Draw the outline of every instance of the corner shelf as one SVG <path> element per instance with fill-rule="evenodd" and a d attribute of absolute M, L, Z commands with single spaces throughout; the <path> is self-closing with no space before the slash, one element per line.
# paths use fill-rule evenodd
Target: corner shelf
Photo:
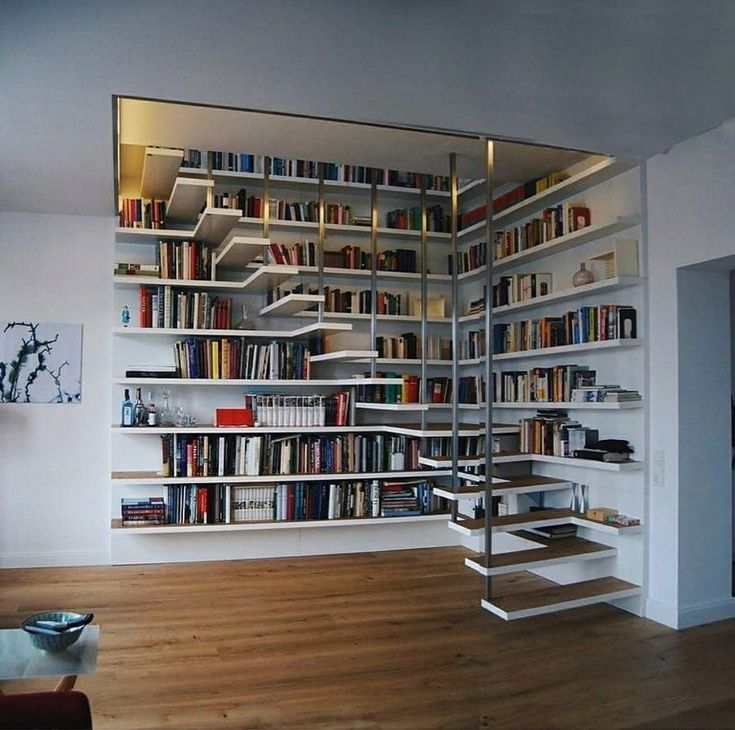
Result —
<path fill-rule="evenodd" d="M 113 335 L 170 337 L 193 336 L 207 337 L 212 336 L 220 337 L 227 336 L 260 339 L 294 339 L 307 338 L 317 335 L 324 335 L 350 331 L 353 325 L 341 323 L 325 323 L 314 323 L 291 331 L 271 330 L 244 330 L 236 329 L 222 330 L 210 329 L 206 330 L 198 329 L 119 327 L 113 328 Z"/>
<path fill-rule="evenodd" d="M 553 409 L 576 410 L 621 410 L 638 409 L 643 407 L 643 400 L 636 401 L 604 402 L 566 402 L 561 401 L 555 402 L 528 401 L 518 402 L 493 402 L 493 409 L 519 409 L 534 410 Z"/>

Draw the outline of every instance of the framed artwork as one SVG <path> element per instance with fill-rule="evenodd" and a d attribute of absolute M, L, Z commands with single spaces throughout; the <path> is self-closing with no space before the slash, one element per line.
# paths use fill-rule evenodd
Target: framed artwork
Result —
<path fill-rule="evenodd" d="M 82 326 L 78 324 L 15 321 L 11 322 L 0 322 L 0 403 L 80 403 L 81 399 Z"/>

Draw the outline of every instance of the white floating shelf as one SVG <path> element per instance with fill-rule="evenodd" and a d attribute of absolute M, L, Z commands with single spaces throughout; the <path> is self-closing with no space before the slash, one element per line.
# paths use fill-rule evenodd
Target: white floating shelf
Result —
<path fill-rule="evenodd" d="M 355 269 L 336 267 L 324 267 L 323 272 L 325 276 L 351 278 L 366 278 L 372 275 L 371 269 Z M 378 279 L 384 279 L 413 281 L 420 282 L 422 277 L 422 273 L 411 272 L 389 271 L 377 270 L 376 275 Z M 447 274 L 430 274 L 427 274 L 427 281 L 438 283 L 451 283 L 451 276 Z M 319 272 L 317 266 L 300 266 L 299 269 L 300 274 L 307 275 L 315 275 Z"/>
<path fill-rule="evenodd" d="M 291 293 L 264 307 L 260 311 L 260 316 L 290 316 L 297 313 L 324 302 L 326 298 L 322 295 Z"/>
<path fill-rule="evenodd" d="M 495 317 L 506 313 L 543 306 L 549 303 L 583 296 L 587 294 L 595 294 L 600 292 L 620 289 L 640 285 L 644 280 L 639 277 L 612 277 L 612 278 L 596 281 L 586 285 L 566 289 L 512 304 L 494 307 L 493 312 Z M 484 312 L 480 315 L 485 317 Z"/>
<path fill-rule="evenodd" d="M 622 472 L 636 471 L 642 469 L 644 465 L 643 462 L 634 461 L 618 463 L 610 462 L 603 462 L 591 460 L 567 457 L 563 457 L 535 454 L 512 454 L 494 455 L 492 460 L 494 464 L 507 463 L 529 462 L 532 463 L 545 463 L 582 468 L 586 468 L 603 471 Z"/>
<path fill-rule="evenodd" d="M 401 385 L 403 381 L 399 378 L 354 378 L 332 379 L 225 379 L 200 378 L 114 378 L 112 382 L 119 385 L 143 385 L 152 384 L 176 386 L 186 386 L 251 387 L 255 386 L 302 387 L 321 387 L 367 385 Z"/>
<path fill-rule="evenodd" d="M 311 363 L 332 362 L 363 362 L 367 359 L 372 359 L 377 357 L 377 351 L 373 350 L 342 350 L 310 356 Z"/>
<path fill-rule="evenodd" d="M 300 481 L 338 481 L 349 480 L 415 478 L 447 476 L 452 472 L 447 471 L 439 472 L 432 470 L 417 470 L 412 471 L 336 473 L 269 475 L 245 476 L 165 477 L 153 472 L 130 472 L 124 471 L 112 472 L 111 478 L 116 484 L 125 485 L 150 484 L 251 484 L 256 485 Z"/>
<path fill-rule="evenodd" d="M 515 266 L 521 263 L 526 263 L 588 243 L 592 241 L 610 236 L 637 225 L 640 219 L 636 216 L 619 216 L 602 223 L 594 224 L 523 251 L 496 260 L 493 265 L 493 272 L 496 273 Z"/>
<path fill-rule="evenodd" d="M 169 199 L 183 156 L 183 150 L 166 148 L 146 147 L 144 154 L 141 179 L 140 197 L 147 199 L 153 198 L 160 199 Z"/>
<path fill-rule="evenodd" d="M 397 365 L 402 367 L 415 366 L 421 366 L 421 359 L 391 358 L 375 358 L 376 364 L 383 365 Z M 452 360 L 438 360 L 428 359 L 426 361 L 426 365 L 435 366 L 447 366 L 451 365 Z M 368 362 L 368 360 L 360 360 L 356 362 Z"/>
<path fill-rule="evenodd" d="M 214 260 L 216 266 L 220 268 L 244 268 L 256 257 L 262 255 L 264 251 L 270 244 L 270 239 L 259 237 L 250 237 L 242 235 L 237 228 L 233 228 L 231 232 L 226 236 L 219 248 L 215 251 Z"/>
<path fill-rule="evenodd" d="M 237 223 L 242 215 L 241 211 L 236 209 L 216 208 L 206 208 L 201 214 L 194 230 L 191 235 L 192 239 L 200 241 L 210 246 L 214 245 L 218 246 Z"/>
<path fill-rule="evenodd" d="M 580 351 L 597 350 L 606 350 L 636 347 L 641 344 L 641 339 L 617 339 L 583 343 L 514 352 L 502 353 L 493 356 L 493 361 L 512 360 L 536 357 L 551 356 L 567 353 L 572 353 Z"/>
<path fill-rule="evenodd" d="M 643 404 L 642 400 L 638 401 L 608 402 L 493 402 L 493 409 L 523 409 L 534 410 L 543 409 L 588 410 L 624 410 L 641 408 Z"/>
<path fill-rule="evenodd" d="M 332 334 L 340 332 L 350 331 L 352 326 L 348 324 L 336 323 L 316 323 L 290 331 L 270 330 L 243 330 L 237 329 L 219 330 L 160 328 L 120 327 L 113 328 L 113 334 L 120 335 L 181 337 L 182 336 L 213 336 L 217 337 L 228 336 L 251 338 L 280 339 L 293 339 L 304 338 L 319 334 Z"/>
<path fill-rule="evenodd" d="M 278 286 L 294 276 L 298 273 L 298 267 L 273 264 L 263 266 L 257 269 L 243 282 L 242 287 L 250 292 L 258 292 L 263 293 Z"/>
<path fill-rule="evenodd" d="M 410 229 L 398 229 L 382 227 L 378 227 L 376 231 L 379 236 L 388 237 L 403 237 L 420 239 L 421 231 Z M 427 231 L 427 239 L 448 242 L 451 240 L 451 234 L 449 233 Z M 371 228 L 367 227 L 365 229 L 367 233 L 370 233 Z"/>
<path fill-rule="evenodd" d="M 111 529 L 115 537 L 121 536 L 130 537 L 146 535 L 152 535 L 193 534 L 219 532 L 254 531 L 294 529 L 304 529 L 343 528 L 382 525 L 387 525 L 434 522 L 447 520 L 447 514 L 433 514 L 405 517 L 377 518 L 346 518 L 327 520 L 289 521 L 246 522 L 223 524 L 169 525 L 138 527 L 124 527 L 114 522 Z"/>
<path fill-rule="evenodd" d="M 202 208 L 206 205 L 208 190 L 214 187 L 214 181 L 206 179 L 177 177 L 174 184 L 169 201 L 166 208 L 166 223 L 180 223 L 193 224 Z"/>
<path fill-rule="evenodd" d="M 436 468 L 451 468 L 453 463 L 451 459 L 445 458 L 419 457 L 419 465 L 428 466 Z M 484 463 L 484 458 L 476 457 L 461 456 L 458 460 L 458 466 L 462 467 L 471 466 L 478 466 Z"/>
<path fill-rule="evenodd" d="M 368 313 L 351 313 L 329 312 L 324 312 L 323 317 L 360 320 L 370 320 L 372 315 Z M 377 314 L 376 317 L 378 321 L 421 322 L 421 317 L 408 315 L 399 315 Z M 428 317 L 427 322 L 447 325 L 451 324 L 451 318 Z M 317 313 L 309 312 L 303 312 L 298 316 L 317 316 Z"/>
<path fill-rule="evenodd" d="M 219 208 L 206 208 L 201 214 L 194 229 L 169 229 L 131 228 L 119 227 L 115 229 L 116 238 L 117 242 L 138 243 L 154 243 L 160 239 L 195 240 L 200 241 L 210 246 L 218 246 L 227 234 L 240 220 L 241 214 L 240 210 Z"/>
<path fill-rule="evenodd" d="M 401 412 L 428 411 L 428 406 L 424 404 L 414 403 L 356 403 L 355 406 L 358 409 L 382 411 L 396 411 Z M 381 380 L 385 383 L 389 383 L 391 379 L 374 379 Z M 399 378 L 399 382 L 403 382 Z"/>
<path fill-rule="evenodd" d="M 485 274 L 487 269 L 486 265 L 481 265 L 483 266 L 467 271 L 463 272 L 457 275 L 458 281 L 463 281 L 470 280 Z"/>
<path fill-rule="evenodd" d="M 271 218 L 269 222 L 270 227 L 275 228 L 303 228 L 315 230 L 318 228 L 318 223 L 309 221 L 301 221 L 291 220 L 273 219 Z"/>

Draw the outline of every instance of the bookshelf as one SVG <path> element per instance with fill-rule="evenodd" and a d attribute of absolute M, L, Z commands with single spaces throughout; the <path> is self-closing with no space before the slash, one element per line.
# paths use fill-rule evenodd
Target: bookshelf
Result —
<path fill-rule="evenodd" d="M 452 321 L 447 317 L 378 313 L 380 286 L 405 298 L 399 311 L 410 311 L 424 281 L 447 290 L 452 277 L 439 272 L 446 258 L 447 232 L 385 227 L 388 213 L 426 200 L 447 202 L 448 192 L 392 186 L 270 175 L 270 158 L 263 158 L 260 172 L 198 171 L 183 167 L 168 179 L 170 189 L 155 191 L 166 201 L 167 221 L 175 229 L 117 228 L 115 261 L 164 266 L 159 240 L 173 240 L 165 255 L 188 258 L 188 241 L 198 241 L 211 261 L 204 278 L 159 278 L 128 273 L 114 275 L 115 309 L 128 305 L 132 323 L 114 327 L 113 409 L 124 388 L 141 389 L 144 400 L 159 399 L 164 389 L 170 392 L 169 412 L 182 405 L 195 424 L 122 427 L 113 423 L 112 506 L 113 554 L 122 562 L 139 550 L 128 547 L 137 536 L 164 541 L 167 535 L 212 535 L 253 531 L 268 543 L 267 532 L 332 526 L 359 527 L 374 526 L 386 548 L 456 543 L 443 527 L 449 503 L 432 496 L 428 485 L 446 482 L 452 470 L 421 467 L 418 461 L 422 441 L 450 431 L 426 419 L 427 403 L 356 403 L 358 389 L 402 387 L 403 379 L 378 370 L 385 364 L 426 367 L 427 358 L 378 358 L 379 351 L 370 345 L 384 325 L 388 334 L 408 326 L 445 327 Z M 166 473 L 161 466 L 161 444 L 216 443 L 239 439 L 243 450 L 255 441 L 320 445 L 323 459 L 337 458 L 337 448 L 360 439 L 364 462 L 368 448 L 377 448 L 384 463 L 380 469 L 333 468 L 327 463 L 308 472 L 288 468 L 254 473 Z M 165 377 L 126 376 L 126 368 L 168 363 L 173 342 L 205 343 L 206 353 L 214 358 L 214 344 L 229 338 L 256 347 L 267 347 L 270 341 L 304 343 L 312 354 L 309 377 L 212 377 Z M 256 396 L 275 391 L 287 400 L 327 398 L 336 393 L 350 393 L 343 425 L 306 426 L 257 425 L 251 427 L 218 429 L 211 422 L 213 406 L 241 406 L 243 392 Z M 218 511 L 211 523 L 212 498 L 235 502 L 235 489 L 275 499 L 278 490 L 294 490 L 295 499 L 332 498 L 335 489 L 349 499 L 336 520 L 320 512 L 285 519 L 234 521 Z M 245 304 L 255 330 L 236 329 L 233 315 L 226 326 L 154 326 L 162 321 L 139 322 L 143 303 L 135 299 L 142 289 L 159 304 L 169 296 L 191 303 L 192 298 L 210 296 L 232 300 L 232 314 Z M 162 495 L 167 502 L 188 499 L 184 520 L 166 513 L 166 524 L 124 524 L 120 517 L 120 500 L 140 496 L 150 499 Z M 365 312 L 327 312 L 322 287 L 340 279 L 371 295 Z M 347 249 L 369 259 L 367 268 L 325 266 L 326 251 L 334 258 Z M 393 507 L 391 490 L 397 486 L 415 493 L 420 512 Z M 323 220 L 282 220 L 285 209 L 299 215 L 306 210 L 324 210 Z M 385 270 L 384 262 L 399 256 L 413 260 L 412 270 Z M 209 502 L 204 520 L 197 501 L 204 491 Z M 257 199 L 281 201 L 257 211 Z M 429 360 L 434 368 L 448 368 L 450 360 Z M 327 551 L 344 550 L 344 535 L 332 546 Z M 353 225 L 353 212 L 371 225 Z M 182 454 L 172 452 L 177 468 L 183 468 Z M 224 555 L 243 553 L 229 543 Z M 167 559 L 181 559 L 181 552 L 168 553 Z M 430 239 L 438 249 L 426 254 Z M 170 150 L 161 150 L 161 158 L 173 157 Z M 299 316 L 317 319 L 304 325 Z M 372 515 L 359 514 L 372 506 Z M 330 223 L 331 213 L 342 219 Z"/>
<path fill-rule="evenodd" d="M 462 374 L 492 375 L 485 391 L 490 402 L 479 411 L 463 411 L 462 421 L 517 417 L 521 428 L 513 435 L 495 436 L 490 448 L 454 459 L 451 454 L 421 460 L 422 465 L 442 468 L 459 465 L 452 489 L 441 492 L 459 505 L 449 526 L 474 544 L 480 555 L 465 562 L 486 579 L 482 607 L 507 621 L 607 600 L 640 615 L 644 572 L 645 463 L 644 320 L 645 260 L 642 256 L 638 169 L 612 158 L 590 157 L 566 170 L 562 180 L 545 189 L 520 191 L 526 198 L 494 212 L 489 222 L 484 213 L 490 205 L 480 186 L 468 187 L 461 198 L 460 217 L 468 223 L 458 232 L 459 250 L 484 252 L 472 268 L 457 275 L 462 284 L 457 321 L 463 344 L 457 364 Z M 563 451 L 565 434 L 573 428 L 590 429 L 590 434 L 629 441 L 635 449 L 632 460 L 613 462 L 574 458 Z M 493 594 L 492 575 L 529 569 L 559 586 L 512 605 Z M 604 506 L 633 519 L 608 525 L 569 508 L 571 500 L 583 493 L 590 507 Z M 594 281 L 575 287 L 571 281 L 582 260 L 594 269 Z M 623 331 L 621 317 L 627 306 L 635 308 L 637 332 Z M 630 395 L 612 396 L 595 384 L 614 384 L 633 391 Z M 548 537 L 561 525 L 574 526 L 566 539 Z M 493 356 L 488 364 L 484 347 L 492 334 Z M 494 205 L 509 192 L 502 188 L 493 192 Z M 494 505 L 478 519 L 477 506 Z M 563 411 L 555 423 L 548 412 Z M 494 477 L 489 485 L 484 474 L 486 467 Z M 489 322 L 492 330 L 483 335 L 482 327 Z"/>
<path fill-rule="evenodd" d="M 202 143 L 195 140 L 178 159 L 173 149 L 142 147 L 140 180 L 122 174 L 121 195 L 165 200 L 168 229 L 117 228 L 115 260 L 154 264 L 159 240 L 199 241 L 211 255 L 211 273 L 199 280 L 115 274 L 115 315 L 125 303 L 131 310 L 131 326 L 113 325 L 113 413 L 124 388 L 171 392 L 170 411 L 181 405 L 193 422 L 177 426 L 112 427 L 111 508 L 114 558 L 121 561 L 184 560 L 463 543 L 480 554 L 468 565 L 486 578 L 484 608 L 504 618 L 517 618 L 607 599 L 636 612 L 643 579 L 644 527 L 603 524 L 568 511 L 572 494 L 584 483 L 591 506 L 610 507 L 644 522 L 646 404 L 643 383 L 646 324 L 642 317 L 645 283 L 638 170 L 622 160 L 539 149 L 533 173 L 521 164 L 514 176 L 513 144 L 496 143 L 498 155 L 484 166 L 490 182 L 459 180 L 456 152 L 445 157 L 449 180 L 437 189 L 438 177 L 391 185 L 390 172 L 298 160 L 255 155 L 252 160 L 203 156 L 201 168 L 180 165 Z M 170 476 L 160 473 L 163 440 L 186 443 L 226 437 L 242 442 L 311 444 L 318 437 L 335 449 L 339 439 L 363 439 L 365 444 L 390 445 L 381 468 Z M 185 377 L 163 378 L 126 376 L 127 367 L 170 362 L 173 343 L 207 341 L 204 357 L 214 358 L 214 342 L 231 338 L 256 349 L 276 342 L 308 347 L 308 377 Z M 212 490 L 207 513 L 235 500 L 235 490 L 263 490 L 278 511 L 289 499 L 329 501 L 329 508 L 283 519 L 121 526 L 120 498 L 158 495 L 172 501 L 194 486 Z M 526 422 L 546 408 L 557 408 L 604 437 L 630 440 L 635 458 L 622 463 L 585 460 L 552 453 L 518 453 Z M 258 425 L 221 430 L 211 424 L 213 407 L 241 407 L 244 396 L 275 395 L 293 402 L 333 398 L 350 393 L 342 425 Z M 167 287 L 185 302 L 206 296 L 233 300 L 227 326 L 137 327 L 139 287 Z M 528 390 L 527 375 L 573 366 L 595 372 L 598 382 L 641 391 L 642 399 L 581 401 L 557 384 L 544 386 L 563 398 Z M 638 316 L 635 336 L 585 328 L 561 343 L 546 330 L 571 312 L 590 314 L 602 305 L 634 308 Z M 514 608 L 493 602 L 491 576 L 512 570 L 532 570 L 568 589 Z M 366 515 L 382 499 L 385 483 L 408 483 L 430 479 L 444 514 Z M 568 173 L 486 217 L 477 211 L 531 178 L 553 178 L 557 169 Z M 525 339 L 486 358 L 481 335 L 494 348 L 495 325 L 515 326 Z M 548 228 L 547 211 L 569 204 L 573 223 L 526 245 L 517 242 Z M 517 535 L 525 529 L 571 524 L 579 531 L 569 542 Z M 513 371 L 526 390 L 498 396 L 491 376 Z M 571 282 L 581 260 L 589 263 L 596 280 L 579 287 Z M 493 299 L 502 276 L 507 278 L 506 300 L 487 308 L 477 301 Z M 243 305 L 255 330 L 240 330 L 234 326 Z M 514 516 L 530 514 L 530 506 L 543 508 L 528 525 Z M 332 509 L 343 496 L 352 513 Z M 533 328 L 538 328 L 546 346 L 537 345 Z M 486 144 L 475 140 L 475 156 Z"/>

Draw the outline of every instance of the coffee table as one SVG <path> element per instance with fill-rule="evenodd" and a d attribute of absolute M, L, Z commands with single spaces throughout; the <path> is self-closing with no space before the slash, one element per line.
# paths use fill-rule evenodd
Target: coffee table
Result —
<path fill-rule="evenodd" d="M 21 629 L 10 629 L 0 630 L 0 680 L 21 679 L 62 676 L 54 691 L 65 691 L 73 688 L 78 675 L 93 673 L 96 669 L 96 665 L 100 626 L 96 625 L 86 626 L 80 638 L 71 646 L 61 652 L 49 653 L 33 646 L 27 633 Z"/>

